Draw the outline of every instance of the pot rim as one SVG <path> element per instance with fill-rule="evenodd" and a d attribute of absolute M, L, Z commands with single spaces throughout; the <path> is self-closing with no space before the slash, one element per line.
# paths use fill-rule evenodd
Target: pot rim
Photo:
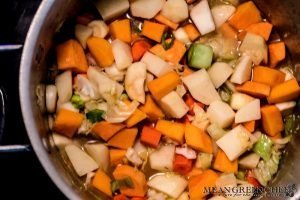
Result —
<path fill-rule="evenodd" d="M 50 178 L 55 184 L 59 190 L 63 192 L 66 197 L 70 199 L 81 199 L 78 193 L 74 192 L 74 188 L 64 180 L 62 176 L 58 172 L 55 168 L 47 152 L 39 135 L 38 129 L 34 121 L 34 117 L 31 100 L 30 85 L 30 76 L 34 58 L 34 52 L 33 50 L 36 46 L 39 35 L 40 35 L 43 24 L 49 12 L 52 8 L 54 4 L 55 0 L 46 0 L 42 1 L 34 17 L 26 37 L 25 43 L 22 54 L 20 67 L 19 74 L 19 91 L 21 108 L 23 119 L 27 133 L 34 151 L 40 162 Z"/>

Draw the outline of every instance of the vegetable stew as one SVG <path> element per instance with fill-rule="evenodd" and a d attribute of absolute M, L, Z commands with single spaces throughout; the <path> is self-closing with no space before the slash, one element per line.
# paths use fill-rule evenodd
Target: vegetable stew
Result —
<path fill-rule="evenodd" d="M 65 32 L 65 25 L 58 33 L 54 65 L 49 72 L 49 80 L 46 90 L 46 105 L 48 113 L 49 126 L 53 133 L 51 137 L 67 166 L 87 190 L 93 191 L 99 198 L 118 200 L 167 200 L 234 199 L 231 193 L 220 189 L 226 187 L 249 187 L 254 188 L 245 199 L 251 199 L 256 188 L 266 186 L 271 182 L 277 172 L 285 146 L 299 128 L 299 106 L 297 102 L 300 92 L 299 84 L 294 76 L 285 45 L 276 32 L 275 27 L 266 19 L 252 1 L 241 3 L 236 0 L 141 0 L 131 1 L 95 3 L 98 12 L 88 10 L 75 17 Z M 206 191 L 215 186 L 217 191 Z"/>

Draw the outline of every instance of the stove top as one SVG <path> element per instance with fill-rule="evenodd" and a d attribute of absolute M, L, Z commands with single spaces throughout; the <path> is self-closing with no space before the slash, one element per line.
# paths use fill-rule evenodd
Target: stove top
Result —
<path fill-rule="evenodd" d="M 0 13 L 0 22 L 1 26 L 0 37 L 0 101 L 0 170 L 1 177 L 0 186 L 0 197 L 6 197 L 6 199 L 16 199 L 21 197 L 27 199 L 66 199 L 64 196 L 52 182 L 42 167 L 33 151 L 28 147 L 30 143 L 26 133 L 21 113 L 18 91 L 18 74 L 22 49 L 28 28 L 41 0 L 10 0 L 1 2 Z M 19 145 L 19 151 L 7 151 L 7 148 L 3 149 L 3 145 L 15 145 Z M 4 104 L 1 103 L 3 98 Z"/>

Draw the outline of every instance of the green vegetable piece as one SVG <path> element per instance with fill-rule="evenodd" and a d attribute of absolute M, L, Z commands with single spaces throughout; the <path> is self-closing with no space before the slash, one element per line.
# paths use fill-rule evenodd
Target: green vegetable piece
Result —
<path fill-rule="evenodd" d="M 300 115 L 296 113 L 297 114 L 291 114 L 285 117 L 284 120 L 285 134 L 288 136 L 293 134 L 299 131 L 300 129 Z"/>
<path fill-rule="evenodd" d="M 119 182 L 117 180 L 113 180 L 111 183 L 111 187 L 112 193 L 113 193 L 117 192 L 120 188 Z"/>
<path fill-rule="evenodd" d="M 171 34 L 167 32 L 163 34 L 162 39 L 162 45 L 165 50 L 167 50 L 171 48 L 172 47 L 175 40 L 175 37 L 173 33 L 171 33 Z"/>
<path fill-rule="evenodd" d="M 238 171 L 237 176 L 236 174 L 237 178 L 237 179 L 241 180 L 245 180 L 245 172 L 243 171 Z"/>
<path fill-rule="evenodd" d="M 133 188 L 134 186 L 132 179 L 130 177 L 126 177 L 126 178 L 119 180 L 119 183 L 121 187 Z"/>
<path fill-rule="evenodd" d="M 71 102 L 74 107 L 78 109 L 82 109 L 84 107 L 85 103 L 81 98 L 79 95 L 75 94 L 74 94 L 71 99 Z"/>
<path fill-rule="evenodd" d="M 264 134 L 262 134 L 258 141 L 255 144 L 253 148 L 253 151 L 259 155 L 266 161 L 268 161 L 270 159 L 272 148 L 273 143 L 271 139 L 267 136 Z"/>
<path fill-rule="evenodd" d="M 91 111 L 90 110 L 87 114 L 86 112 L 86 117 L 90 122 L 95 123 L 100 121 L 103 120 L 103 115 L 105 112 L 103 110 L 95 109 Z"/>
<path fill-rule="evenodd" d="M 202 44 L 192 44 L 188 52 L 188 63 L 191 67 L 199 69 L 202 68 L 206 69 L 210 67 L 213 59 L 213 51 L 212 47 Z"/>
<path fill-rule="evenodd" d="M 223 85 L 223 86 L 219 88 L 218 92 L 222 100 L 223 101 L 227 103 L 229 103 L 231 99 L 232 93 L 232 91 L 225 85 Z"/>

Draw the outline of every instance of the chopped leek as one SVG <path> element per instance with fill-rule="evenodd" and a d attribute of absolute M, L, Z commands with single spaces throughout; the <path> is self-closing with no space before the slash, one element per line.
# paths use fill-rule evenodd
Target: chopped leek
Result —
<path fill-rule="evenodd" d="M 75 94 L 74 94 L 71 99 L 71 102 L 74 107 L 78 109 L 82 109 L 84 107 L 85 103 L 81 98 L 79 95 Z"/>
<path fill-rule="evenodd" d="M 86 117 L 90 122 L 95 123 L 100 121 L 103 120 L 103 116 L 105 112 L 103 110 L 95 109 L 91 111 L 90 110 L 87 114 L 86 112 Z"/>
<path fill-rule="evenodd" d="M 261 160 L 258 165 L 257 168 L 254 169 L 254 173 L 255 177 L 260 183 L 261 185 L 266 186 L 269 180 L 270 181 L 272 179 L 273 175 L 277 172 L 279 163 L 281 156 L 281 152 L 277 151 L 273 149 L 271 153 L 270 158 L 268 161 Z"/>
<path fill-rule="evenodd" d="M 300 115 L 298 114 L 291 114 L 289 115 L 284 118 L 285 134 L 287 135 L 291 135 L 295 133 L 300 130 Z"/>
<path fill-rule="evenodd" d="M 262 134 L 259 139 L 255 144 L 253 148 L 253 151 L 263 158 L 266 162 L 267 161 L 270 159 L 271 155 L 272 147 L 273 143 L 271 139 L 267 136 L 264 134 Z"/>

